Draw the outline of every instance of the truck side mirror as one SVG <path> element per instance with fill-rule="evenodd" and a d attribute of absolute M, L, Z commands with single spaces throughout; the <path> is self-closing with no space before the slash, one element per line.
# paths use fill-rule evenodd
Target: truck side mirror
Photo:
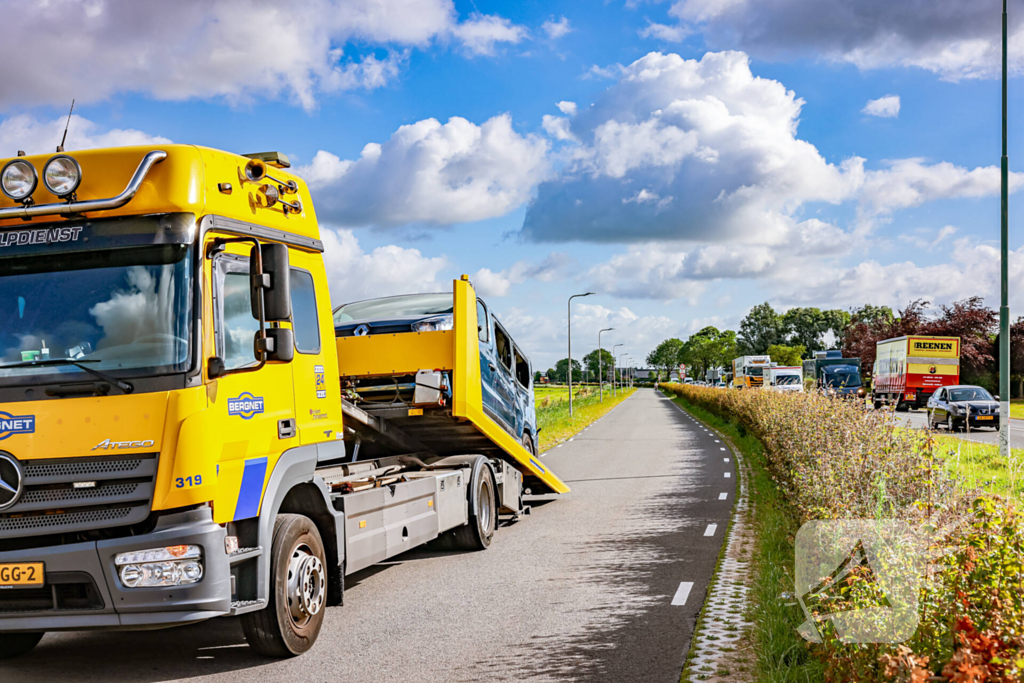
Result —
<path fill-rule="evenodd" d="M 262 291 L 264 311 L 264 321 L 269 322 L 289 321 L 291 316 L 290 274 L 288 251 L 286 245 L 275 243 L 260 244 L 260 254 L 262 258 L 262 272 L 258 266 L 256 249 L 254 246 L 250 252 L 251 294 L 252 316 L 259 320 L 259 299 Z"/>
<path fill-rule="evenodd" d="M 210 379 L 214 379 L 225 374 L 226 369 L 225 364 L 222 358 L 214 356 L 208 360 L 207 374 Z"/>
<path fill-rule="evenodd" d="M 294 337 L 293 330 L 289 328 L 275 327 L 266 330 L 268 341 L 272 341 L 272 349 L 267 352 L 267 361 L 291 362 L 294 357 Z"/>

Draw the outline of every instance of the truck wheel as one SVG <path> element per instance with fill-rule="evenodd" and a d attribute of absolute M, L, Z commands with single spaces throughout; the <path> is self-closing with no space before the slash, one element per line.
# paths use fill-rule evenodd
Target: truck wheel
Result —
<path fill-rule="evenodd" d="M 497 516 L 498 510 L 496 488 L 490 467 L 481 462 L 474 468 L 470 488 L 476 495 L 470 498 L 476 500 L 470 511 L 468 523 L 442 534 L 435 542 L 440 549 L 464 550 L 486 550 L 490 545 L 497 526 Z"/>
<path fill-rule="evenodd" d="M 881 409 L 883 404 L 882 401 L 877 398 L 873 400 L 873 405 L 875 410 L 877 410 Z"/>
<path fill-rule="evenodd" d="M 259 654 L 270 657 L 288 657 L 302 654 L 310 649 L 315 642 L 323 621 L 327 594 L 327 571 L 324 547 L 317 528 L 309 518 L 294 514 L 279 514 L 275 520 L 271 556 L 271 582 L 270 599 L 266 608 L 242 615 L 242 625 L 248 644 Z"/>
<path fill-rule="evenodd" d="M 33 632 L 31 633 L 10 633 L 0 636 L 0 660 L 18 657 L 29 652 L 39 643 L 45 632 Z"/>

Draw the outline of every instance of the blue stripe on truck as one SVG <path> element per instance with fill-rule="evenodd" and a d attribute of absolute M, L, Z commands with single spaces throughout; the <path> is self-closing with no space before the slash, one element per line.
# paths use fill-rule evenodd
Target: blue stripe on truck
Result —
<path fill-rule="evenodd" d="M 243 472 L 234 518 L 239 519 L 254 517 L 258 515 L 268 461 L 266 457 L 246 460 Z"/>

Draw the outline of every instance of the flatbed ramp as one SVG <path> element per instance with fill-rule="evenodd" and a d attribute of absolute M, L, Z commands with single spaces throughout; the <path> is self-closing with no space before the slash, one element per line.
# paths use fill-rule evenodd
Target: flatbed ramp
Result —
<path fill-rule="evenodd" d="M 343 405 L 347 424 L 367 455 L 377 456 L 404 453 L 428 453 L 442 456 L 473 453 L 501 459 L 522 473 L 525 485 L 534 493 L 567 493 L 570 487 L 483 410 L 475 291 L 467 278 L 454 281 L 454 324 L 452 330 L 336 337 L 340 377 L 349 378 L 414 375 L 423 369 L 451 373 L 451 402 L 425 407 L 398 404 L 363 406 L 346 401 Z"/>

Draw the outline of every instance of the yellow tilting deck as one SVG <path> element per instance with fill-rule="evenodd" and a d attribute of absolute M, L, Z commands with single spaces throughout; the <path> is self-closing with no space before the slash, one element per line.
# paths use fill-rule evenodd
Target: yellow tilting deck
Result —
<path fill-rule="evenodd" d="M 570 488 L 483 410 L 475 291 L 467 277 L 454 281 L 454 330 L 342 337 L 336 338 L 340 377 L 390 376 L 415 373 L 422 369 L 449 371 L 452 375 L 453 403 L 446 419 L 451 425 L 445 438 L 453 447 L 464 446 L 467 453 L 490 451 L 507 461 L 522 473 L 526 481 L 537 481 L 554 493 L 567 493 Z M 394 420 L 398 427 L 417 437 L 416 422 L 436 424 L 438 411 L 412 409 Z M 490 448 L 481 448 L 482 443 Z"/>

